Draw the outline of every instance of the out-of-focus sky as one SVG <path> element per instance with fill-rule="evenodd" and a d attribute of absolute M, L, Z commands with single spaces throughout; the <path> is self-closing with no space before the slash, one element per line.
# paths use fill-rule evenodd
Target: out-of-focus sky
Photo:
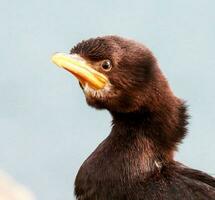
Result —
<path fill-rule="evenodd" d="M 215 147 L 214 143 L 215 137 L 215 55 L 215 14 L 214 10 L 215 4 L 214 0 L 183 0 L 177 1 L 167 0 L 163 1 L 149 0 L 111 0 L 107 1 L 93 0 L 89 1 L 59 0 L 32 0 L 24 1 L 0 0 L 1 11 L 0 16 L 0 109 L 0 168 L 6 171 L 31 189 L 40 200 L 66 200 L 73 199 L 73 184 L 75 176 L 81 164 L 86 158 L 108 134 L 110 130 L 110 115 L 105 111 L 97 111 L 87 106 L 83 95 L 76 80 L 69 74 L 53 65 L 50 61 L 50 56 L 56 51 L 68 52 L 72 46 L 81 40 L 102 35 L 115 34 L 134 39 L 146 44 L 155 54 L 176 95 L 186 100 L 192 117 L 190 121 L 189 135 L 181 146 L 176 156 L 178 160 L 191 167 L 203 170 L 211 174 L 215 174 Z"/>

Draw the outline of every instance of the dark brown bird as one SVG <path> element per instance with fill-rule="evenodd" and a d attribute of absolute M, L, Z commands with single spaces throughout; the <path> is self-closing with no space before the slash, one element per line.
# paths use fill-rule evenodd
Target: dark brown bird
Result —
<path fill-rule="evenodd" d="M 186 107 L 183 101 L 174 95 L 170 88 L 166 79 L 160 70 L 157 62 L 151 51 L 143 45 L 132 40 L 125 39 L 117 36 L 105 36 L 87 40 L 81 42 L 74 47 L 69 55 L 63 54 L 55 54 L 52 59 L 56 64 L 66 69 L 76 76 L 79 80 L 88 104 L 96 108 L 109 110 L 112 116 L 112 129 L 109 135 L 86 160 L 81 167 L 77 175 L 75 183 L 75 195 L 78 200 L 210 200 L 215 200 L 215 179 L 203 172 L 189 168 L 174 160 L 174 153 L 177 149 L 177 145 L 179 144 L 186 134 L 186 128 L 188 115 Z"/>

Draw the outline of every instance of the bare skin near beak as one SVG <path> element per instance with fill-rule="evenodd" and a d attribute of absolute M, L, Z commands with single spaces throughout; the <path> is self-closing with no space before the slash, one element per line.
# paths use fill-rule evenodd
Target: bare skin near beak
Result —
<path fill-rule="evenodd" d="M 71 54 L 57 53 L 53 55 L 52 58 L 53 63 L 54 63 L 60 67 L 65 69 L 73 74 L 81 83 L 84 87 L 87 83 L 88 85 L 88 86 L 96 90 L 103 89 L 108 82 L 108 80 L 106 76 L 105 76 L 101 73 L 97 71 L 88 65 L 87 65 L 85 60 L 81 57 L 76 54 Z"/>

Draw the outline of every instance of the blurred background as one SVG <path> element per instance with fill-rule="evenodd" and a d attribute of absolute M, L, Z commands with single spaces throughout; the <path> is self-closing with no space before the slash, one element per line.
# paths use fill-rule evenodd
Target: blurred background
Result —
<path fill-rule="evenodd" d="M 93 0 L 89 1 L 59 0 L 27 0 L 0 0 L 0 31 L 0 61 L 0 152 L 0 168 L 28 187 L 35 195 L 38 200 L 66 200 L 73 199 L 73 185 L 76 173 L 84 160 L 109 133 L 111 117 L 107 111 L 97 111 L 87 106 L 83 95 L 75 78 L 65 71 L 58 68 L 50 62 L 50 57 L 55 51 L 68 52 L 72 46 L 81 40 L 92 37 L 110 34 L 115 34 L 134 39 L 147 45 L 155 54 L 176 95 L 186 100 L 191 114 L 188 137 L 184 141 L 176 155 L 177 160 L 191 167 L 206 171 L 211 175 L 215 175 L 215 147 L 214 143 L 215 137 L 215 87 L 215 14 L 214 10 L 215 4 L 214 0 L 184 0 L 176 1 L 168 0 L 162 1 L 150 0 L 111 0 L 107 1 Z"/>

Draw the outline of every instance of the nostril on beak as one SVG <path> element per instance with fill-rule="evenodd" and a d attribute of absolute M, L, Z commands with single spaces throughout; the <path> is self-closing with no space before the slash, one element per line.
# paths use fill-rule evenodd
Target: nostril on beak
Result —
<path fill-rule="evenodd" d="M 83 91 L 84 88 L 81 82 L 79 80 L 79 84 Z"/>

